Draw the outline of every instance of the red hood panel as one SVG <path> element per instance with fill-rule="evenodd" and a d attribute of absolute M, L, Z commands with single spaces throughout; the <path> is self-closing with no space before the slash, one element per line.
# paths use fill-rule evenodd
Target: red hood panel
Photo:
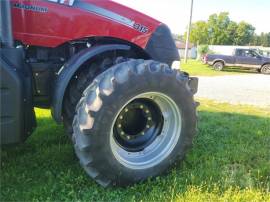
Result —
<path fill-rule="evenodd" d="M 144 14 L 112 1 L 102 0 L 75 0 L 73 6 L 66 5 L 43 0 L 30 1 L 26 0 L 12 0 L 13 28 L 15 39 L 21 41 L 25 44 L 49 47 L 55 47 L 69 41 L 82 38 L 96 36 L 113 37 L 132 42 L 143 48 L 145 47 L 150 37 L 155 30 L 161 23 L 158 21 Z"/>

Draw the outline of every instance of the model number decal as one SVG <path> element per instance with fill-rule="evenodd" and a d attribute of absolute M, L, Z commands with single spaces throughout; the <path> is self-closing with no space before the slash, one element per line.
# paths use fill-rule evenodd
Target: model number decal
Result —
<path fill-rule="evenodd" d="M 95 14 L 97 15 L 113 21 L 129 27 L 138 31 L 142 33 L 146 33 L 149 31 L 148 27 L 147 27 L 128 18 L 124 16 L 118 14 L 114 12 L 104 8 L 97 6 L 93 4 L 82 1 L 74 1 L 73 7 L 82 9 Z"/>
<path fill-rule="evenodd" d="M 48 12 L 48 8 L 46 7 L 42 7 L 33 5 L 29 5 L 18 3 L 14 3 L 13 6 L 15 8 L 26 10 L 34 11 L 35 12 L 41 12 L 43 13 Z"/>
<path fill-rule="evenodd" d="M 145 26 L 138 23 L 134 23 L 133 28 L 139 31 L 139 32 L 146 33 L 148 32 L 148 28 Z"/>

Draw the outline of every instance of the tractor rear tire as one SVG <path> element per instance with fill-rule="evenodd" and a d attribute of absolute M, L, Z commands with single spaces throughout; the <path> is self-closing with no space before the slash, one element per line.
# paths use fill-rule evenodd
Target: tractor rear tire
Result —
<path fill-rule="evenodd" d="M 74 145 L 75 152 L 80 161 L 80 163 L 88 175 L 101 185 L 105 187 L 112 185 L 126 186 L 145 179 L 159 175 L 175 164 L 176 160 L 182 160 L 188 150 L 192 146 L 192 142 L 196 129 L 197 118 L 196 115 L 196 104 L 193 98 L 193 94 L 188 84 L 189 78 L 187 75 L 175 70 L 170 69 L 168 65 L 150 60 L 133 60 L 117 64 L 105 71 L 95 78 L 93 82 L 86 88 L 81 99 L 76 107 L 76 112 L 73 122 L 73 133 L 72 138 Z"/>

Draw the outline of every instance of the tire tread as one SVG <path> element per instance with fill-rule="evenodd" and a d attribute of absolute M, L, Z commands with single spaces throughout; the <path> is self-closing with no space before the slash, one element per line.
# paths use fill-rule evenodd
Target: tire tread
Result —
<path fill-rule="evenodd" d="M 73 133 L 72 138 L 75 143 L 75 151 L 84 169 L 90 177 L 91 177 L 99 184 L 104 187 L 114 184 L 111 179 L 106 178 L 106 176 L 96 169 L 101 162 L 95 162 L 94 156 L 96 151 L 91 150 L 92 144 L 93 127 L 80 130 L 88 121 L 89 118 L 93 118 L 93 125 L 95 125 L 95 116 L 102 107 L 102 101 L 104 97 L 109 96 L 113 93 L 115 85 L 121 85 L 128 81 L 130 76 L 135 75 L 139 75 L 146 71 L 150 72 L 152 74 L 159 72 L 163 72 L 165 76 L 175 77 L 180 84 L 185 87 L 187 92 L 190 92 L 186 95 L 193 98 L 193 94 L 188 85 L 188 77 L 187 75 L 175 70 L 171 70 L 166 64 L 160 64 L 151 60 L 137 60 L 131 59 L 123 63 L 117 64 L 108 70 L 97 76 L 92 84 L 83 91 L 82 96 L 76 107 L 76 111 L 78 111 L 73 121 Z M 187 137 L 185 143 L 183 153 L 179 154 L 178 158 L 183 159 L 187 151 L 191 148 L 193 137 Z M 198 106 L 197 102 L 193 102 L 194 109 Z M 100 103 L 100 107 L 96 107 L 96 103 Z M 93 152 L 89 155 L 90 150 Z"/>

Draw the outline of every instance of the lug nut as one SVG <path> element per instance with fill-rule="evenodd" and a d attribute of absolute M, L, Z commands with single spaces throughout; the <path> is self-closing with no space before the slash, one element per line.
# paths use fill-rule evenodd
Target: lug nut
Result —
<path fill-rule="evenodd" d="M 149 113 L 149 110 L 146 110 L 146 113 Z"/>
<path fill-rule="evenodd" d="M 145 127 L 150 128 L 150 126 L 148 125 Z"/>
<path fill-rule="evenodd" d="M 127 136 L 128 141 L 130 138 L 130 136 Z"/>
<path fill-rule="evenodd" d="M 142 132 L 141 135 L 144 135 L 146 133 Z"/>
<path fill-rule="evenodd" d="M 140 105 L 140 108 L 143 109 L 143 105 Z"/>
<path fill-rule="evenodd" d="M 118 127 L 121 128 L 121 124 L 119 124 Z"/>
<path fill-rule="evenodd" d="M 118 118 L 123 119 L 123 116 L 122 115 Z"/>
<path fill-rule="evenodd" d="M 121 135 L 124 135 L 124 132 L 122 130 Z"/>
<path fill-rule="evenodd" d="M 148 117 L 148 120 L 152 120 L 152 118 L 150 117 Z"/>
<path fill-rule="evenodd" d="M 125 112 L 128 112 L 128 110 L 129 109 L 125 108 Z"/>

